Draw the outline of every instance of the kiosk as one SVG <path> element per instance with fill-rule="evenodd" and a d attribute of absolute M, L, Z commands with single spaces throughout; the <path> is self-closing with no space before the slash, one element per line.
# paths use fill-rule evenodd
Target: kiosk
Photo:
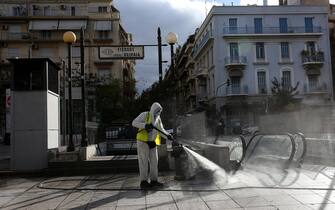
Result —
<path fill-rule="evenodd" d="M 12 73 L 13 78 L 12 107 L 12 130 L 11 134 L 12 146 L 12 156 L 11 169 L 17 171 L 31 171 L 43 169 L 48 167 L 48 149 L 58 148 L 59 142 L 59 98 L 58 75 L 59 67 L 48 58 L 39 58 L 37 59 L 8 59 L 12 63 L 13 69 Z"/>

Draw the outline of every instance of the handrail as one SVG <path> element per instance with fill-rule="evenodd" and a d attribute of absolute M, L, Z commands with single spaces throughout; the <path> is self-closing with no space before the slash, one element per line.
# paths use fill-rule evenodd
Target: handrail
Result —
<path fill-rule="evenodd" d="M 239 166 L 240 166 L 243 161 L 244 161 L 246 154 L 247 151 L 250 146 L 250 145 L 257 136 L 261 136 L 260 140 L 259 138 L 257 143 L 258 145 L 258 143 L 264 136 L 277 135 L 285 135 L 289 137 L 291 141 L 292 146 L 290 155 L 285 165 L 285 168 L 287 168 L 292 161 L 296 152 L 296 147 L 293 135 L 289 133 L 271 134 L 255 133 L 251 138 L 246 146 L 241 159 Z M 257 145 L 254 147 L 255 149 Z M 238 166 L 237 170 L 239 168 Z"/>
<path fill-rule="evenodd" d="M 303 151 L 300 157 L 297 161 L 299 165 L 300 168 L 303 163 L 304 159 L 306 155 L 307 149 L 307 145 L 306 138 L 303 133 L 299 132 L 295 134 L 299 136 L 300 136 L 302 141 L 303 149 Z"/>

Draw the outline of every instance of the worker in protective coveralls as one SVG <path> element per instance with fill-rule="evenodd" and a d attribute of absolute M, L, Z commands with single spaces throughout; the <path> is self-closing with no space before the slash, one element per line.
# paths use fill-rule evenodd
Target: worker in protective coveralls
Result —
<path fill-rule="evenodd" d="M 140 176 L 141 181 L 140 186 L 143 189 L 151 187 L 163 187 L 162 183 L 158 182 L 158 160 L 157 145 L 161 145 L 161 134 L 169 140 L 173 140 L 173 136 L 165 130 L 161 121 L 160 115 L 162 111 L 162 106 L 156 102 L 152 104 L 150 111 L 143 112 L 137 117 L 133 120 L 132 125 L 139 129 L 136 137 L 137 141 L 137 150 L 139 166 Z M 165 133 L 161 133 L 153 128 L 155 127 Z M 150 174 L 148 168 L 150 165 Z M 150 177 L 150 184 L 148 181 Z"/>

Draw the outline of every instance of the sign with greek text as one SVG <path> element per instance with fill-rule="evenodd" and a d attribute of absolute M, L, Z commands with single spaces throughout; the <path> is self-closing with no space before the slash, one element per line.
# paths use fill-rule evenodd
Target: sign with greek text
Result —
<path fill-rule="evenodd" d="M 99 47 L 99 59 L 143 59 L 144 57 L 144 46 L 140 46 L 136 45 L 138 46 L 121 46 L 103 47 Z"/>

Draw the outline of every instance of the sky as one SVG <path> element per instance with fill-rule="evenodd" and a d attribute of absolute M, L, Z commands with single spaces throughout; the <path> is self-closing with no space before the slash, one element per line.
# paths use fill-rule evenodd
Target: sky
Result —
<path fill-rule="evenodd" d="M 239 5 L 255 4 L 262 5 L 264 0 L 114 0 L 113 3 L 116 8 L 120 11 L 121 19 L 121 23 L 127 32 L 133 34 L 133 44 L 137 45 L 157 44 L 157 27 L 161 28 L 163 45 L 166 43 L 165 39 L 167 34 L 170 32 L 175 32 L 178 36 L 178 41 L 177 45 L 183 45 L 187 39 L 189 35 L 193 34 L 197 27 L 199 27 L 213 5 L 232 5 L 230 4 Z M 139 94 L 145 89 L 151 86 L 154 82 L 158 81 L 158 52 L 157 47 L 145 47 L 145 56 L 143 60 L 137 60 L 135 70 L 136 71 L 135 76 L 137 83 L 136 87 Z M 168 63 L 163 63 L 163 75 L 170 62 L 170 51 L 169 47 L 163 47 L 163 61 L 168 61 Z M 268 5 L 276 5 L 279 0 L 268 0 Z M 335 4 L 335 0 L 330 0 L 330 2 Z"/>

